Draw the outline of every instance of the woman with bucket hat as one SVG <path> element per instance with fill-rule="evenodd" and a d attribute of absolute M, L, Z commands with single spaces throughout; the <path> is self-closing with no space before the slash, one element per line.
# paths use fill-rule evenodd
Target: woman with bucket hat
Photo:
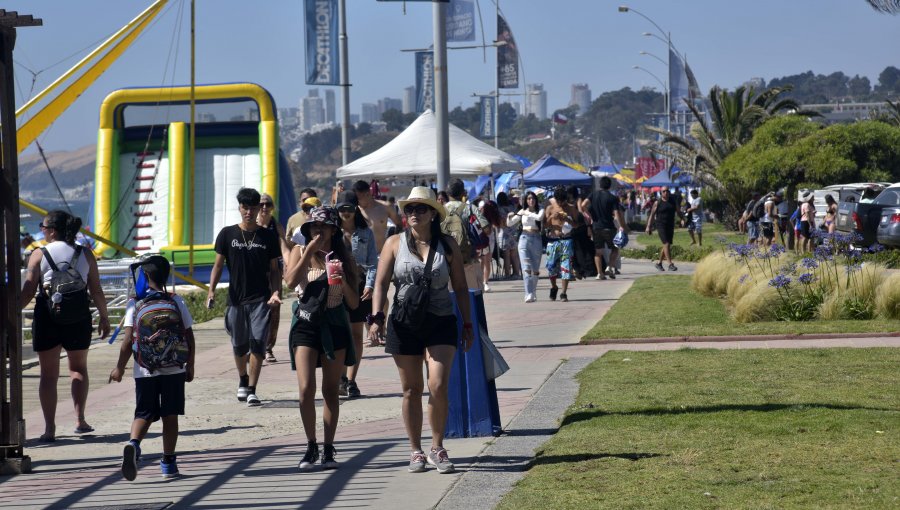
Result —
<path fill-rule="evenodd" d="M 300 229 L 307 242 L 306 246 L 294 246 L 285 269 L 285 281 L 291 287 L 299 286 L 300 301 L 294 305 L 296 320 L 291 328 L 289 342 L 297 373 L 301 419 L 307 439 L 307 450 L 298 467 L 302 471 L 313 471 L 320 457 L 316 433 L 315 395 L 316 391 L 315 369 L 322 366 L 322 381 L 324 440 L 321 456 L 321 466 L 325 469 L 333 469 L 338 467 L 335 457 L 334 439 L 339 415 L 339 388 L 344 366 L 353 364 L 356 358 L 345 305 L 354 310 L 359 304 L 356 264 L 344 244 L 337 211 L 330 206 L 312 208 L 306 221 Z"/>
<path fill-rule="evenodd" d="M 442 234 L 440 225 L 448 213 L 429 187 L 414 187 L 407 199 L 398 201 L 409 226 L 403 232 L 388 239 L 381 253 L 374 292 L 373 310 L 382 310 L 392 279 L 397 290 L 390 317 L 386 318 L 381 312 L 368 316 L 370 342 L 374 342 L 386 327 L 386 352 L 392 354 L 399 373 L 403 394 L 402 413 L 412 452 L 408 472 L 424 472 L 428 463 L 442 473 L 454 472 L 454 467 L 443 445 L 444 433 L 449 409 L 448 392 L 450 373 L 460 336 L 450 292 L 452 286 L 463 319 L 462 346 L 466 351 L 471 347 L 474 336 L 466 281 L 461 252 L 453 238 Z M 424 387 L 422 363 L 427 364 L 429 394 L 428 416 L 432 432 L 432 445 L 428 454 L 422 450 L 421 435 L 423 417 L 421 401 Z M 418 307 L 422 302 L 427 302 L 426 310 Z"/>

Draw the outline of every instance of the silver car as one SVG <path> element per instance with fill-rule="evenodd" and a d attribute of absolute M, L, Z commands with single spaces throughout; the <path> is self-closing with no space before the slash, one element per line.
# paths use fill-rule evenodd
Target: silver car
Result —
<path fill-rule="evenodd" d="M 878 226 L 876 235 L 878 243 L 891 247 L 900 247 L 900 207 L 891 207 L 881 210 L 881 218 Z"/>

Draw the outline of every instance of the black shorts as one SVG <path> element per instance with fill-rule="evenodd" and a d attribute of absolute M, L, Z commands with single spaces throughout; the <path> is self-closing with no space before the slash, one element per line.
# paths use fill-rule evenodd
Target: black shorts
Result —
<path fill-rule="evenodd" d="M 613 242 L 616 233 L 615 229 L 603 228 L 601 229 L 593 229 L 593 241 L 595 249 L 600 250 L 605 248 L 614 249 L 616 248 Z"/>
<path fill-rule="evenodd" d="M 672 244 L 674 235 L 674 225 L 670 225 L 662 226 L 657 225 L 657 230 L 660 241 L 664 244 Z"/>
<path fill-rule="evenodd" d="M 185 373 L 135 378 L 136 405 L 135 412 L 135 417 L 155 423 L 160 417 L 175 415 L 184 415 L 185 401 Z"/>
<path fill-rule="evenodd" d="M 763 237 L 770 239 L 774 238 L 775 233 L 774 232 L 774 223 L 768 222 L 761 222 L 760 224 Z"/>
<path fill-rule="evenodd" d="M 38 293 L 35 304 L 32 326 L 32 347 L 35 352 L 46 351 L 61 345 L 66 351 L 84 350 L 89 348 L 93 331 L 91 314 L 86 315 L 84 319 L 74 324 L 58 324 L 54 322 L 47 305 L 46 297 Z"/>
<path fill-rule="evenodd" d="M 806 238 L 810 238 L 811 236 L 811 227 L 810 222 L 806 221 L 801 221 L 800 224 L 800 235 Z"/>
<path fill-rule="evenodd" d="M 366 316 L 372 314 L 372 300 L 370 299 L 364 301 L 360 300 L 357 308 L 353 309 L 347 308 L 350 323 L 356 323 L 365 322 Z M 364 280 L 360 282 L 359 289 L 359 295 L 361 296 L 365 286 L 365 282 Z"/>
<path fill-rule="evenodd" d="M 412 331 L 395 325 L 393 320 L 394 314 L 390 315 L 387 320 L 386 344 L 385 352 L 390 354 L 411 355 L 424 355 L 427 347 L 441 345 L 458 346 L 459 330 L 457 324 L 457 319 L 456 315 L 438 316 L 427 312 L 424 324 L 418 330 Z"/>
<path fill-rule="evenodd" d="M 290 347 L 292 352 L 298 347 L 308 347 L 316 350 L 321 353 L 325 352 L 324 347 L 322 343 L 320 327 L 329 327 L 332 339 L 333 350 L 338 351 L 347 348 L 353 340 L 349 328 L 339 325 L 333 325 L 323 324 L 318 327 L 314 327 L 306 321 L 294 319 L 289 336 Z M 297 303 L 295 302 L 292 309 L 296 312 Z"/>

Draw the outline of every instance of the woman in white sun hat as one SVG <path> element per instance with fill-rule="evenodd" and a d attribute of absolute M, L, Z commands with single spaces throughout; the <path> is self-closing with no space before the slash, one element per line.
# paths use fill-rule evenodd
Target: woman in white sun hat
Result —
<path fill-rule="evenodd" d="M 408 472 L 424 472 L 428 463 L 442 473 L 454 472 L 454 468 L 443 445 L 444 432 L 448 414 L 448 389 L 450 373 L 457 348 L 459 335 L 450 289 L 451 284 L 463 319 L 462 346 L 466 351 L 471 347 L 474 336 L 466 281 L 461 253 L 455 239 L 441 233 L 440 223 L 448 213 L 429 187 L 414 187 L 407 199 L 397 201 L 409 227 L 388 239 L 381 251 L 373 297 L 373 310 L 380 311 L 368 317 L 370 343 L 375 341 L 386 328 L 386 352 L 392 354 L 399 373 L 403 394 L 402 413 L 412 452 Z M 432 445 L 428 454 L 424 453 L 421 446 L 423 377 L 422 363 L 427 363 L 429 394 L 428 416 L 432 432 Z M 430 283 L 427 287 L 428 303 L 422 319 L 416 320 L 414 310 L 405 321 L 403 312 L 418 303 L 410 296 L 418 294 L 417 283 L 426 284 L 422 277 L 431 258 Z M 392 279 L 397 290 L 390 316 L 386 318 L 381 311 L 384 307 L 389 285 Z"/>

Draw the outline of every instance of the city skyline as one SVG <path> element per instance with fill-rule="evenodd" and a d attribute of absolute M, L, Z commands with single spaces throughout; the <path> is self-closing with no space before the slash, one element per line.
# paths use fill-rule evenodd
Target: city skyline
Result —
<path fill-rule="evenodd" d="M 730 2 L 696 0 L 688 10 L 675 3 L 658 0 L 619 1 L 565 0 L 543 9 L 503 0 L 500 7 L 512 30 L 523 61 L 519 88 L 502 91 L 524 94 L 526 84 L 543 84 L 548 113 L 570 104 L 572 83 L 587 83 L 594 98 L 607 91 L 648 87 L 663 90 L 653 77 L 632 68 L 639 64 L 660 77 L 667 75 L 665 65 L 640 52 L 665 57 L 666 47 L 654 25 L 634 12 L 617 12 L 620 2 L 648 16 L 671 36 L 677 50 L 686 55 L 704 94 L 714 85 L 732 89 L 754 77 L 770 79 L 810 71 L 825 75 L 838 71 L 865 76 L 877 84 L 879 72 L 889 65 L 899 66 L 893 49 L 900 45 L 900 17 L 878 14 L 863 1 L 799 0 L 792 2 L 761 0 L 753 11 Z M 251 5 L 235 0 L 197 1 L 197 83 L 254 81 L 269 89 L 279 107 L 294 107 L 311 87 L 304 84 L 303 4 L 292 0 L 272 0 Z M 44 26 L 19 30 L 15 53 L 17 80 L 17 105 L 44 87 L 98 43 L 150 5 L 150 0 L 60 2 L 52 0 L 9 0 L 4 8 L 44 19 Z M 359 116 L 362 103 L 374 104 L 388 95 L 403 100 L 403 89 L 414 82 L 413 54 L 400 50 L 427 47 L 432 42 L 431 4 L 376 1 L 348 2 L 348 30 L 350 54 L 351 113 Z M 113 90 L 126 87 L 183 84 L 189 81 L 187 1 L 171 0 L 161 16 L 40 139 L 46 150 L 67 150 L 94 143 L 100 101 Z M 496 67 L 494 51 L 451 50 L 448 56 L 450 108 L 473 106 L 473 94 L 485 94 L 495 89 Z M 494 5 L 481 4 L 485 39 L 492 40 Z M 265 24 L 245 24 L 248 9 Z M 102 22 L 87 22 L 91 13 L 102 12 Z M 33 90 L 29 70 L 38 72 Z M 339 87 L 319 87 L 323 91 L 337 92 Z M 765 37 L 760 36 L 759 26 L 766 26 Z"/>

